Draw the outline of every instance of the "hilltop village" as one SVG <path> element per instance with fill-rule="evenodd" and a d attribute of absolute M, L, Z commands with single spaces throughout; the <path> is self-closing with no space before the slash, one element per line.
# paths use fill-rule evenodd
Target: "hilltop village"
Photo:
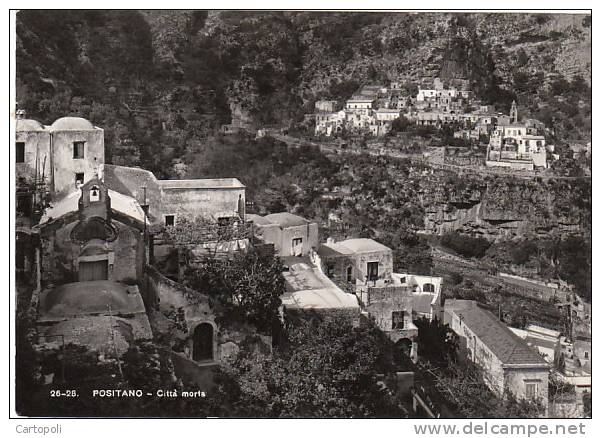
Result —
<path fill-rule="evenodd" d="M 263 215 L 246 212 L 249 205 L 245 183 L 237 178 L 159 179 L 148 170 L 105 163 L 105 130 L 80 117 L 64 117 L 47 126 L 28 118 L 21 109 L 16 120 L 16 149 L 18 310 L 31 319 L 26 333 L 35 353 L 36 373 L 48 386 L 59 382 L 59 375 L 46 369 L 42 359 L 60 350 L 66 358 L 65 346 L 73 345 L 91 351 L 99 363 L 120 363 L 135 347 L 147 341 L 158 346 L 161 355 L 168 358 L 174 382 L 212 382 L 215 370 L 253 353 L 269 357 L 278 346 L 282 329 L 296 320 L 343 320 L 350 330 L 371 327 L 405 359 L 376 379 L 397 400 L 407 416 L 452 416 L 452 404 L 434 386 L 424 383 L 425 368 L 421 354 L 455 339 L 460 362 L 475 365 L 482 382 L 499 400 L 507 397 L 533 404 L 537 416 L 584 416 L 584 396 L 591 391 L 590 309 L 566 289 L 558 290 L 564 310 L 584 320 L 584 331 L 568 333 L 532 325 L 516 330 L 474 299 L 444 299 L 444 277 L 395 270 L 392 249 L 372 238 L 323 234 L 321 224 L 286 211 Z M 432 88 L 420 88 L 416 100 L 404 95 L 398 86 L 365 86 L 338 111 L 336 102 L 317 102 L 316 132 L 327 136 L 344 129 L 368 129 L 375 137 L 386 133 L 401 116 L 420 124 L 458 123 L 457 135 L 490 137 L 486 165 L 521 169 L 545 166 L 546 147 L 543 127 L 532 121 L 519 121 L 516 104 L 508 117 L 496 113 L 492 107 L 479 105 L 468 89 L 448 87 L 436 80 Z M 443 325 L 447 328 L 438 337 L 425 334 Z M 572 387 L 571 392 L 558 391 L 558 383 Z M 255 269 L 266 276 L 253 277 Z M 540 286 L 545 292 L 557 286 Z"/>
<path fill-rule="evenodd" d="M 423 83 L 418 87 L 416 95 L 410 95 L 410 91 L 399 82 L 393 82 L 388 85 L 363 85 L 341 108 L 339 102 L 320 100 L 315 103 L 315 135 L 331 136 L 345 131 L 368 133 L 375 137 L 382 137 L 392 131 L 395 121 L 439 128 L 446 127 L 452 130 L 453 138 L 487 143 L 486 154 L 484 160 L 487 167 L 502 167 L 514 170 L 538 170 L 547 168 L 547 154 L 554 151 L 554 145 L 545 145 L 545 125 L 540 121 L 533 119 L 520 120 L 517 105 L 513 100 L 509 116 L 496 111 L 495 106 L 483 104 L 469 88 L 469 82 L 464 80 L 456 80 L 446 83 L 435 77 L 431 83 Z"/>

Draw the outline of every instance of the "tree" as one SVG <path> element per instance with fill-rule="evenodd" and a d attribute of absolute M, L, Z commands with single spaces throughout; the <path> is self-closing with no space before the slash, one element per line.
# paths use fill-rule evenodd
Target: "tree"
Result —
<path fill-rule="evenodd" d="M 237 319 L 251 323 L 259 330 L 266 333 L 270 333 L 274 322 L 278 317 L 278 310 L 281 304 L 280 296 L 285 293 L 285 281 L 282 275 L 283 267 L 280 259 L 268 254 L 260 254 L 256 252 L 239 252 L 228 258 L 218 258 L 206 257 L 188 266 L 184 273 L 184 284 L 191 288 L 216 299 L 224 308 L 225 318 Z"/>
<path fill-rule="evenodd" d="M 190 416 L 199 417 L 213 416 L 220 412 L 221 394 L 217 391 L 208 394 L 207 398 L 160 398 L 155 394 L 158 389 L 169 391 L 186 389 L 192 391 L 199 389 L 192 383 L 179 381 L 173 371 L 173 365 L 168 354 L 160 351 L 151 343 L 140 341 L 131 346 L 121 359 L 123 376 L 120 374 L 115 358 L 108 357 L 100 358 L 97 353 L 82 346 L 68 344 L 64 350 L 40 350 L 34 362 L 38 364 L 38 373 L 42 376 L 54 376 L 53 382 L 48 384 L 38 377 L 34 386 L 30 387 L 31 394 L 26 399 L 19 412 L 23 415 L 60 417 L 147 417 L 151 416 L 186 417 Z M 103 396 L 94 395 L 93 391 L 99 389 L 117 391 L 142 390 L 142 396 L 124 397 L 115 392 L 111 395 Z M 76 391 L 77 397 L 52 397 L 53 390 L 59 390 L 63 393 Z M 64 363 L 65 382 L 61 379 Z"/>
<path fill-rule="evenodd" d="M 462 418 L 538 418 L 544 415 L 544 407 L 540 400 L 517 399 L 513 393 L 506 391 L 502 396 L 498 396 L 489 389 L 482 377 L 482 371 L 479 366 L 468 360 L 464 362 L 450 363 L 448 367 L 440 367 L 429 371 L 434 375 L 436 386 L 442 394 L 448 396 L 454 404 L 458 416 Z"/>
<path fill-rule="evenodd" d="M 415 274 L 426 275 L 430 275 L 433 263 L 430 246 L 416 234 L 405 226 L 401 225 L 398 232 L 381 235 L 379 240 L 386 245 L 392 248 L 393 252 L 393 267 L 396 272 L 407 272 Z"/>
<path fill-rule="evenodd" d="M 418 343 L 420 347 L 419 352 L 420 356 L 435 364 L 445 364 L 455 361 L 458 344 L 458 340 L 456 335 L 450 328 L 437 318 L 435 318 L 431 321 L 423 317 L 413 321 L 418 328 Z"/>
<path fill-rule="evenodd" d="M 403 413 L 392 394 L 378 386 L 376 373 L 394 370 L 387 340 L 374 326 L 354 327 L 346 317 L 316 318 L 294 320 L 289 327 L 287 347 L 275 351 L 272 357 L 249 355 L 239 358 L 227 372 L 238 385 L 236 406 L 244 406 L 243 416 L 280 417 L 314 417 L 321 418 L 344 417 L 401 417 Z"/>

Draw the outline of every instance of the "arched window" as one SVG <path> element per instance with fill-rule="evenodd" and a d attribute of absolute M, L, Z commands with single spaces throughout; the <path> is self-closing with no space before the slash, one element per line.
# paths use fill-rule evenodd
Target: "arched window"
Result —
<path fill-rule="evenodd" d="M 348 266 L 346 271 L 347 281 L 348 282 L 352 282 L 353 280 L 353 270 L 352 266 Z"/>
<path fill-rule="evenodd" d="M 214 333 L 213 326 L 208 323 L 201 323 L 194 328 L 193 339 L 193 360 L 198 361 L 213 360 L 213 339 Z"/>
<path fill-rule="evenodd" d="M 91 187 L 89 191 L 89 198 L 90 202 L 98 202 L 100 199 L 100 191 L 98 186 L 95 185 Z"/>
<path fill-rule="evenodd" d="M 422 288 L 423 292 L 435 293 L 435 288 L 434 284 L 430 283 L 425 283 Z"/>

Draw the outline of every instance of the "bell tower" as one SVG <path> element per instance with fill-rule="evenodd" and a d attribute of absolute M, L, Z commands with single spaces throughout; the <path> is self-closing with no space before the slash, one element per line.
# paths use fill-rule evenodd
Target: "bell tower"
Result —
<path fill-rule="evenodd" d="M 513 124 L 518 122 L 518 113 L 517 106 L 515 100 L 512 103 L 512 104 L 510 112 L 510 123 Z"/>
<path fill-rule="evenodd" d="M 81 186 L 80 187 L 81 195 L 79 201 L 79 207 L 80 219 L 84 220 L 91 217 L 99 217 L 107 221 L 110 221 L 110 213 L 111 203 L 107 188 L 101 180 L 97 178 L 93 178 Z"/>

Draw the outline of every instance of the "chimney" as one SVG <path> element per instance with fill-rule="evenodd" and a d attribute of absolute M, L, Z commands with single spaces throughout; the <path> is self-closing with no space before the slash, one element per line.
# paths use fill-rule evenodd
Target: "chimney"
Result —
<path fill-rule="evenodd" d="M 16 118 L 19 119 L 25 119 L 26 117 L 26 111 L 22 109 L 16 111 Z"/>

